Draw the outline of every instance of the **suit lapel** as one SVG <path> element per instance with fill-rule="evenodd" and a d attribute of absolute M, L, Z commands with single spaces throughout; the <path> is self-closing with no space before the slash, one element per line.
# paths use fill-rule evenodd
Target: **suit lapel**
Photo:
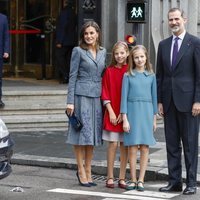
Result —
<path fill-rule="evenodd" d="M 96 59 L 94 59 L 90 51 L 88 50 L 87 49 L 86 53 L 89 58 L 90 58 L 96 65 L 101 58 L 102 56 L 103 55 L 101 50 L 98 50 L 96 55 Z"/>
<path fill-rule="evenodd" d="M 171 46 L 173 37 L 171 35 L 171 38 L 170 36 L 166 42 L 166 45 L 164 47 L 165 49 L 164 50 L 165 54 L 163 55 L 165 55 L 167 59 L 166 58 L 167 64 L 167 69 L 171 74 L 171 58 L 170 60 L 171 56 Z"/>
<path fill-rule="evenodd" d="M 86 54 L 92 61 L 96 63 L 96 61 L 93 57 L 91 52 L 88 50 L 86 50 Z"/>
<path fill-rule="evenodd" d="M 101 49 L 100 48 L 97 52 L 96 60 L 97 64 L 101 58 L 102 58 L 103 54 Z"/>

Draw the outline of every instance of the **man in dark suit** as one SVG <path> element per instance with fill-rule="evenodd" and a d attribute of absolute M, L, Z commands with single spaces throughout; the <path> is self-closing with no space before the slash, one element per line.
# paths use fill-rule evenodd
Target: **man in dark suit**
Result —
<path fill-rule="evenodd" d="M 8 24 L 7 17 L 4 15 L 0 13 L 0 108 L 3 108 L 5 105 L 2 100 L 2 81 L 3 65 L 3 61 L 4 57 L 6 60 L 9 56 L 9 39 Z"/>
<path fill-rule="evenodd" d="M 69 78 L 70 62 L 71 55 L 73 47 L 76 45 L 77 36 L 76 33 L 76 16 L 74 4 L 72 0 L 68 0 L 66 1 L 66 5 L 64 8 L 61 12 L 58 18 L 56 28 L 56 63 L 58 68 L 59 74 L 59 78 L 61 83 L 68 83 Z"/>
<path fill-rule="evenodd" d="M 199 118 L 200 108 L 200 39 L 186 32 L 185 27 L 186 19 L 182 10 L 178 8 L 171 8 L 168 13 L 168 23 L 173 35 L 170 37 L 160 42 L 158 49 L 157 60 L 157 74 L 158 96 L 158 107 L 160 115 L 164 116 L 165 133 L 167 153 L 169 180 L 168 185 L 159 189 L 160 192 L 182 191 L 182 169 L 181 162 L 182 146 L 184 151 L 185 164 L 186 168 L 186 187 L 183 192 L 183 194 L 187 195 L 196 193 L 196 179 L 197 173 L 198 151 Z"/>

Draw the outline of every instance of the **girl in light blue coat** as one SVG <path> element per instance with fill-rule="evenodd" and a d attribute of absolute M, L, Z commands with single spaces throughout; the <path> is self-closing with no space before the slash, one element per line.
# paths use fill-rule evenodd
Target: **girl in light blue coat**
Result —
<path fill-rule="evenodd" d="M 138 189 L 136 190 L 143 191 L 144 189 L 144 178 L 147 165 L 148 161 L 149 150 L 149 146 L 156 144 L 153 134 L 156 128 L 157 99 L 156 84 L 156 79 L 154 74 L 148 57 L 146 48 L 141 45 L 137 45 L 130 51 L 128 67 L 128 72 L 124 75 L 122 87 L 121 108 L 121 112 L 123 115 L 124 144 L 124 146 L 128 146 L 130 167 L 131 175 L 131 184 L 127 186 L 126 190 Z M 140 171 L 138 181 L 136 175 L 136 168 L 137 154 L 138 148 L 140 151 Z"/>

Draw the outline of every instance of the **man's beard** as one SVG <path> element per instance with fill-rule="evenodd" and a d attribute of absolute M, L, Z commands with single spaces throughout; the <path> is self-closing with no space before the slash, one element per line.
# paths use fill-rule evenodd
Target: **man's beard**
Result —
<path fill-rule="evenodd" d="M 171 31 L 174 33 L 176 33 L 180 31 L 180 27 L 179 26 L 175 26 L 171 28 Z"/>

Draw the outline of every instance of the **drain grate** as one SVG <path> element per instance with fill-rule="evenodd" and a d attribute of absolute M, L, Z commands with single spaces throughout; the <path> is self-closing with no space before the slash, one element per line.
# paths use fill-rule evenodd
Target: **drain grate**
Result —
<path fill-rule="evenodd" d="M 92 175 L 92 179 L 98 181 L 106 182 L 107 178 L 106 176 L 98 175 Z M 118 183 L 119 179 L 120 178 L 114 178 L 114 182 L 117 183 Z M 127 184 L 131 183 L 129 182 L 131 181 L 126 181 Z"/>
<path fill-rule="evenodd" d="M 98 175 L 92 175 L 92 179 L 94 180 L 101 181 L 106 181 L 107 179 L 107 177 L 106 176 Z"/>

